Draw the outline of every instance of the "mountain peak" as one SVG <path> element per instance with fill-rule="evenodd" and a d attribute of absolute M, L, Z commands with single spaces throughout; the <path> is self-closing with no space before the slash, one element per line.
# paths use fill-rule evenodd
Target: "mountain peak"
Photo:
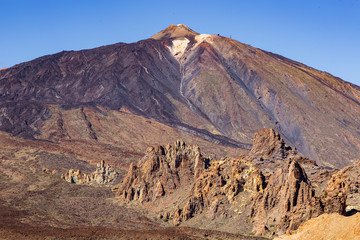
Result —
<path fill-rule="evenodd" d="M 172 24 L 165 29 L 154 35 L 150 38 L 156 39 L 171 38 L 179 38 L 187 36 L 195 36 L 200 34 L 196 32 L 191 29 L 185 25 L 184 24 L 180 24 L 176 25 Z"/>

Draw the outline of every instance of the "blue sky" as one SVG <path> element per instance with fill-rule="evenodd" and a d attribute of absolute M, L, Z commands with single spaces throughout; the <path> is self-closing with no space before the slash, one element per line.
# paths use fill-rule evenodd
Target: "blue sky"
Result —
<path fill-rule="evenodd" d="M 121 42 L 133 42 L 147 38 L 172 24 L 185 24 L 199 33 L 220 34 L 250 45 L 285 56 L 320 70 L 326 71 L 347 81 L 360 85 L 360 0 L 289 0 L 285 1 L 255 0 L 190 1 L 186 0 L 179 1 L 134 0 L 130 1 L 96 0 L 0 0 L 0 68 L 10 67 L 18 63 L 31 60 L 42 55 L 51 54 L 64 50 L 77 50 L 96 47 Z"/>

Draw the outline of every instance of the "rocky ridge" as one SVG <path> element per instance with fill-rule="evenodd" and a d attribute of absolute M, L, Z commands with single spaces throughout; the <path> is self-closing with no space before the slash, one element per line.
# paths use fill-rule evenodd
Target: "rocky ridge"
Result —
<path fill-rule="evenodd" d="M 201 217 L 209 220 L 234 218 L 239 215 L 250 217 L 251 222 L 247 224 L 253 226 L 253 232 L 259 235 L 280 234 L 296 229 L 302 222 L 325 213 L 345 213 L 346 199 L 346 194 L 334 194 L 328 191 L 322 191 L 316 196 L 315 188 L 301 164 L 307 165 L 308 170 L 321 169 L 315 162 L 303 157 L 294 149 L 287 145 L 277 132 L 272 129 L 263 129 L 256 133 L 252 150 L 248 155 L 243 155 L 236 159 L 229 159 L 213 160 L 204 158 L 197 146 L 187 146 L 184 142 L 179 141 L 172 145 L 150 148 L 145 156 L 138 163 L 132 165 L 119 187 L 118 195 L 127 202 L 136 201 L 143 203 L 156 201 L 157 204 L 167 206 L 166 211 L 159 211 L 158 217 L 166 220 L 171 220 L 174 225 L 179 225 L 194 217 Z M 182 197 L 175 200 L 168 202 L 178 192 Z"/>

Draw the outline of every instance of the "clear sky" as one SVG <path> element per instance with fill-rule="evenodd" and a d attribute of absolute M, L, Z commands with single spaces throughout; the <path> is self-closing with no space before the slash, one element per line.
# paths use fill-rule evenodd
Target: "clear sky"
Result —
<path fill-rule="evenodd" d="M 216 1 L 188 0 L 168 0 L 164 1 L 148 0 L 115 1 L 109 0 L 0 0 L 0 68 L 9 67 L 21 62 L 28 61 L 43 55 L 51 54 L 64 50 L 78 50 L 121 42 L 129 43 L 148 38 L 171 24 L 184 24 L 200 33 L 214 34 L 218 33 L 224 36 L 231 37 L 241 42 L 282 55 L 320 70 L 328 72 L 347 81 L 360 85 L 360 0 L 220 0 Z"/>

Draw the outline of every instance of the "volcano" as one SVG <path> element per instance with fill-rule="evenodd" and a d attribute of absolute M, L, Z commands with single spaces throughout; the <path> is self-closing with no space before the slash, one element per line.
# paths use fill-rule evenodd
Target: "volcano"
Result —
<path fill-rule="evenodd" d="M 110 201 L 114 196 L 112 191 L 119 192 L 117 185 L 127 173 L 129 166 L 150 153 L 156 156 L 168 156 L 164 149 L 174 149 L 166 145 L 181 139 L 189 145 L 200 146 L 204 166 L 201 171 L 207 172 L 208 161 L 232 158 L 248 153 L 252 148 L 254 134 L 263 128 L 274 129 L 296 153 L 315 161 L 312 166 L 313 172 L 320 167 L 327 178 L 337 169 L 353 164 L 360 156 L 360 87 L 326 73 L 276 54 L 262 50 L 218 34 L 200 34 L 182 24 L 170 26 L 149 38 L 131 44 L 121 43 L 80 51 L 65 51 L 37 58 L 0 71 L 0 178 L 2 182 L 0 200 L 0 218 L 5 219 L 0 227 L 11 235 L 23 230 L 22 236 L 33 235 L 40 238 L 43 230 L 47 236 L 70 237 L 74 226 L 78 229 L 80 237 L 89 238 L 88 232 L 94 231 L 100 234 L 105 228 L 110 235 L 118 231 L 116 227 L 125 226 L 124 237 L 136 238 L 138 229 L 146 230 L 151 237 L 167 233 L 166 236 L 187 237 L 202 233 L 192 229 L 181 231 L 176 228 L 168 231 L 157 227 L 158 223 L 131 208 Z M 170 177 L 185 189 L 200 173 L 176 170 Z M 184 153 L 184 160 L 171 157 L 175 163 L 183 161 L 186 166 L 194 166 L 192 156 L 201 154 L 194 150 L 197 154 Z M 134 187 L 122 191 L 128 194 L 139 186 L 149 187 L 143 182 L 130 182 L 141 177 L 128 174 L 128 180 Z M 311 201 L 311 183 L 306 176 L 303 181 L 309 193 L 306 197 Z M 279 145 L 278 155 L 275 159 L 283 159 L 284 145 Z M 260 174 L 258 178 L 264 180 L 264 189 L 269 176 Z M 170 173 L 162 168 L 159 178 Z M 273 169 L 280 162 L 270 159 Z M 164 189 L 157 189 L 158 196 L 162 197 Z M 257 152 L 266 152 L 258 143 Z M 152 151 L 148 149 L 157 145 L 164 146 Z M 181 175 L 191 174 L 184 181 L 180 179 Z M 239 160 L 250 172 L 254 170 Z M 111 186 L 92 187 L 99 183 Z M 232 163 L 227 161 L 225 166 L 230 169 Z M 142 174 L 140 170 L 133 170 L 134 174 Z M 256 141 L 261 142 L 272 137 L 261 140 L 261 135 Z M 178 149 L 186 148 L 178 142 Z M 107 175 L 109 170 L 116 180 Z M 170 186 L 171 191 L 176 192 L 176 187 Z M 294 166 L 293 159 L 286 160 Z M 103 161 L 112 166 L 106 168 Z M 157 181 L 151 184 L 159 188 Z M 263 156 L 255 161 L 264 161 Z M 299 167 L 298 172 L 306 172 Z M 315 173 L 310 179 L 317 178 Z M 101 161 L 101 166 L 94 166 Z"/>
<path fill-rule="evenodd" d="M 15 136 L 47 140 L 62 139 L 75 139 L 105 141 L 109 139 L 108 133 L 98 134 L 92 118 L 83 115 L 82 128 L 88 132 L 87 136 L 72 136 L 69 120 L 59 117 L 65 111 L 83 112 L 92 111 L 109 122 L 109 116 L 104 115 L 100 107 L 116 114 L 123 112 L 153 120 L 169 127 L 212 143 L 233 148 L 250 149 L 252 136 L 258 130 L 265 127 L 270 127 L 275 129 L 304 155 L 318 161 L 321 165 L 338 168 L 348 165 L 359 156 L 360 142 L 360 131 L 358 125 L 360 113 L 360 88 L 324 72 L 319 71 L 281 56 L 255 48 L 232 39 L 216 35 L 200 34 L 183 25 L 172 25 L 148 39 L 130 44 L 120 43 L 88 50 L 76 51 L 66 51 L 46 56 L 0 71 L 0 103 L 1 107 L 0 130 L 10 133 Z M 55 118 L 68 128 L 61 128 L 61 133 L 48 131 L 45 125 Z"/>

